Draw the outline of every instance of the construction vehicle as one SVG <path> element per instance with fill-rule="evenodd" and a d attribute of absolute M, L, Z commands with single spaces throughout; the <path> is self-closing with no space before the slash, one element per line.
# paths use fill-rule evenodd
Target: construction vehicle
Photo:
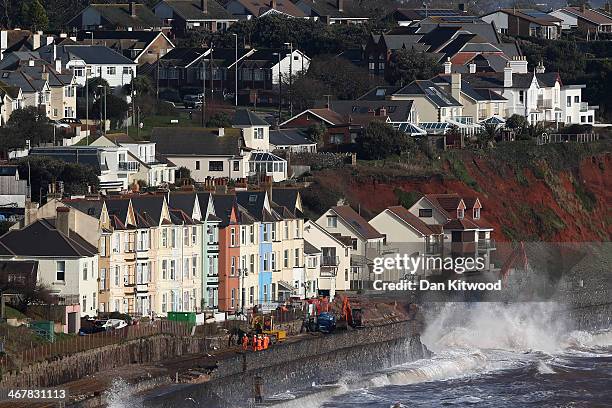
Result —
<path fill-rule="evenodd" d="M 321 312 L 317 317 L 317 331 L 324 333 L 329 333 L 333 332 L 336 328 L 336 320 L 335 316 L 331 313 L 327 312 Z"/>
<path fill-rule="evenodd" d="M 250 328 L 252 333 L 261 334 L 265 334 L 269 335 L 273 339 L 273 343 L 278 342 L 282 342 L 287 338 L 287 334 L 285 330 L 275 328 L 274 324 L 274 320 L 272 316 L 257 315 L 252 318 Z"/>
<path fill-rule="evenodd" d="M 352 306 L 349 296 L 342 296 L 342 305 L 340 313 L 340 317 L 337 324 L 338 328 L 344 329 L 348 329 L 349 326 L 353 328 L 358 328 L 363 327 L 362 314 L 362 309 L 357 306 Z"/>

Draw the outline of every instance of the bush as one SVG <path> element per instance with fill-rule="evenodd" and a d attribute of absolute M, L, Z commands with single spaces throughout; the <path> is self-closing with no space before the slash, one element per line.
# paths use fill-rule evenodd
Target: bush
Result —
<path fill-rule="evenodd" d="M 395 129 L 390 125 L 386 123 L 377 121 L 373 121 L 367 127 L 365 131 L 356 138 L 356 143 L 361 156 L 366 159 L 375 160 L 384 159 L 390 156 L 400 155 L 414 145 L 414 141 L 406 134 Z"/>
<path fill-rule="evenodd" d="M 160 100 L 172 102 L 176 103 L 180 103 L 181 99 L 179 93 L 176 89 L 166 88 L 167 89 L 160 90 L 159 95 Z"/>

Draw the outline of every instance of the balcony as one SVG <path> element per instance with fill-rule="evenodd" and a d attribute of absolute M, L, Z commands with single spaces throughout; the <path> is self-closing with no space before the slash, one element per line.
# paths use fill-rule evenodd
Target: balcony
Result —
<path fill-rule="evenodd" d="M 548 99 L 538 98 L 537 103 L 537 108 L 540 109 L 552 109 L 553 107 L 553 101 L 550 99 Z"/>
<path fill-rule="evenodd" d="M 136 292 L 147 292 L 148 290 L 148 283 L 140 283 L 136 285 Z"/>
<path fill-rule="evenodd" d="M 119 162 L 118 165 L 118 169 L 121 171 L 135 172 L 139 171 L 140 165 L 141 164 L 135 161 L 128 161 L 126 162 Z"/>
<path fill-rule="evenodd" d="M 478 249 L 481 250 L 488 250 L 495 249 L 495 241 L 492 239 L 479 239 L 478 242 Z"/>
<path fill-rule="evenodd" d="M 321 267 L 337 267 L 339 264 L 339 257 L 337 256 L 323 256 L 325 255 L 321 256 L 321 261 L 320 263 Z"/>
<path fill-rule="evenodd" d="M 473 123 L 473 117 L 471 116 L 454 116 L 450 118 L 451 120 L 459 123 L 465 125 L 472 125 Z"/>

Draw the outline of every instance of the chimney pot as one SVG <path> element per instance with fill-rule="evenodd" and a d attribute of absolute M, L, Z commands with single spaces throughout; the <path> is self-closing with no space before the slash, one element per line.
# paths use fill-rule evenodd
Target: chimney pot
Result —
<path fill-rule="evenodd" d="M 270 5 L 271 8 L 273 9 L 277 9 L 277 0 L 271 0 Z"/>
<path fill-rule="evenodd" d="M 339 12 L 343 12 L 344 11 L 343 2 L 345 0 L 337 0 L 337 7 Z"/>
<path fill-rule="evenodd" d="M 200 7 L 202 11 L 203 14 L 208 14 L 208 0 L 200 0 Z"/>
<path fill-rule="evenodd" d="M 132 0 L 129 4 L 129 10 L 131 17 L 136 17 L 136 3 L 133 1 Z"/>

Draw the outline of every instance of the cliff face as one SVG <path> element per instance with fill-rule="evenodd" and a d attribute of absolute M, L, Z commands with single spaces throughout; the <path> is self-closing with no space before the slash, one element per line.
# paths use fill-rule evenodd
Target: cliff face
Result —
<path fill-rule="evenodd" d="M 479 196 L 483 206 L 483 216 L 495 229 L 494 237 L 498 240 L 540 240 L 570 242 L 609 241 L 612 234 L 610 204 L 612 200 L 612 154 L 607 149 L 577 146 L 533 146 L 526 150 L 515 147 L 495 149 L 490 153 L 453 152 L 434 158 L 435 170 L 426 174 L 407 165 L 405 171 L 389 162 L 374 168 L 371 164 L 361 164 L 356 167 L 321 171 L 315 174 L 314 188 L 345 200 L 367 216 L 373 216 L 388 206 L 400 204 L 410 205 L 417 196 L 414 192 L 423 193 L 456 193 Z"/>

